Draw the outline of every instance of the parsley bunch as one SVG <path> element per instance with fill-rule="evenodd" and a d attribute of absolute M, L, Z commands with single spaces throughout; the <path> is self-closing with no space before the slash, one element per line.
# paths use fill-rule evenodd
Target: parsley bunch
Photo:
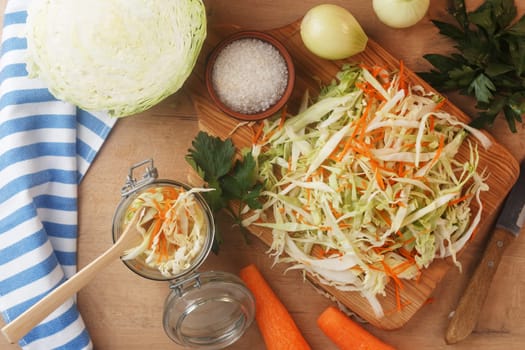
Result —
<path fill-rule="evenodd" d="M 205 182 L 209 188 L 214 188 L 214 191 L 204 192 L 203 196 L 214 213 L 224 209 L 228 211 L 240 227 L 246 241 L 249 237 L 246 230 L 242 225 L 241 209 L 247 204 L 251 209 L 258 209 L 263 206 L 258 200 L 263 185 L 257 181 L 256 163 L 251 153 L 247 152 L 241 155 L 241 159 L 236 159 L 236 149 L 231 139 L 224 140 L 200 131 L 192 142 L 192 148 L 189 149 L 185 159 Z M 232 205 L 232 201 L 237 201 L 239 205 L 236 211 Z M 214 249 L 216 250 L 221 239 L 217 238 Z"/>
<path fill-rule="evenodd" d="M 476 127 L 491 126 L 498 115 L 504 115 L 511 131 L 516 133 L 516 122 L 522 123 L 522 116 L 525 112 L 525 15 L 515 21 L 517 10 L 513 0 L 488 0 L 475 10 L 470 12 L 466 11 L 464 0 L 453 0 L 448 12 L 457 20 L 457 25 L 436 21 L 432 21 L 442 34 L 455 41 L 455 46 L 459 52 L 450 55 L 430 54 L 423 56 L 436 68 L 428 72 L 420 72 L 420 76 L 436 88 L 443 91 L 457 90 L 464 94 L 476 97 L 479 116 L 473 120 L 472 125 Z"/>

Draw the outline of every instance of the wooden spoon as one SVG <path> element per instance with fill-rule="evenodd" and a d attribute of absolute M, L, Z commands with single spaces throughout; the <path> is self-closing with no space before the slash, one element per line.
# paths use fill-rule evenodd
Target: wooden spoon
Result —
<path fill-rule="evenodd" d="M 47 295 L 16 318 L 2 328 L 2 332 L 8 341 L 13 344 L 17 342 L 51 313 L 76 293 L 95 277 L 97 273 L 109 264 L 122 255 L 125 251 L 138 245 L 143 238 L 136 229 L 132 229 L 138 217 L 142 215 L 143 211 L 136 213 L 133 218 L 117 241 L 106 251 L 101 255 Z"/>

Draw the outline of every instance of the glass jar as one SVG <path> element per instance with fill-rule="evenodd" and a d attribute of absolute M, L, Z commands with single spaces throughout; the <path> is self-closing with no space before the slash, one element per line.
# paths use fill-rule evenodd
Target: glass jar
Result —
<path fill-rule="evenodd" d="M 141 277 L 153 280 L 169 282 L 170 292 L 164 304 L 163 321 L 164 330 L 171 340 L 185 347 L 204 349 L 221 349 L 233 343 L 240 338 L 253 321 L 255 312 L 254 297 L 239 277 L 233 274 L 220 271 L 210 271 L 198 272 L 197 269 L 203 264 L 210 252 L 213 244 L 215 227 L 211 210 L 199 192 L 192 192 L 197 206 L 202 212 L 204 220 L 204 240 L 200 249 L 185 268 L 172 275 L 164 273 L 151 264 L 147 264 L 142 254 L 131 260 L 122 260 L 126 266 Z M 114 242 L 119 238 L 125 227 L 126 214 L 131 206 L 141 194 L 161 188 L 171 188 L 178 190 L 190 191 L 191 187 L 178 181 L 157 179 L 158 174 L 151 158 L 136 164 L 131 167 L 124 186 L 121 191 L 122 199 L 117 208 L 114 216 L 112 233 Z M 146 168 L 143 176 L 140 180 L 135 179 L 133 173 L 137 168 Z"/>

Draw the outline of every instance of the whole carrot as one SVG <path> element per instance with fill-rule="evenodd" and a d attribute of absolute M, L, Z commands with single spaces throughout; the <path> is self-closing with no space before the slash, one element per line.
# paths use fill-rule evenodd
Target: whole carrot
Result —
<path fill-rule="evenodd" d="M 253 294 L 255 298 L 256 310 L 255 318 L 264 341 L 268 350 L 310 350 L 311 348 L 304 338 L 290 314 L 286 308 L 271 288 L 255 265 L 252 264 L 247 266 L 240 271 L 240 276 L 248 288 Z"/>
<path fill-rule="evenodd" d="M 323 332 L 342 350 L 395 350 L 395 348 L 389 345 L 384 343 L 348 317 L 342 312 L 334 306 L 329 306 L 318 318 L 317 323 Z"/>

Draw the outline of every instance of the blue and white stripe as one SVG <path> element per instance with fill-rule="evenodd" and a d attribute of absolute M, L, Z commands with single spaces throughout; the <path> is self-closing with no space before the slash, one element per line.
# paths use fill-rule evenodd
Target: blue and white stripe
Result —
<path fill-rule="evenodd" d="M 10 322 L 76 271 L 77 251 L 77 187 L 109 134 L 116 120 L 102 113 L 89 113 L 54 98 L 41 81 L 27 78 L 25 59 L 27 44 L 24 35 L 27 14 L 26 10 L 31 0 L 9 0 L 5 11 L 0 56 L 0 309 L 5 322 Z M 92 344 L 84 323 L 78 311 L 73 297 L 20 340 L 20 346 L 25 349 L 91 349 Z"/>

